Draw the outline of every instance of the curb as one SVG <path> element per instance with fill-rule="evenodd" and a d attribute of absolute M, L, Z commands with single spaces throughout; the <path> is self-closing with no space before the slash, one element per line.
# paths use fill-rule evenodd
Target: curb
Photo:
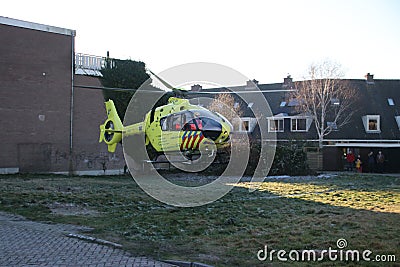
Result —
<path fill-rule="evenodd" d="M 101 239 L 96 238 L 89 236 L 78 234 L 72 233 L 68 233 L 70 234 L 66 234 L 67 237 L 79 239 L 85 241 L 99 244 L 109 246 L 120 249 L 123 247 L 121 244 L 116 243 Z M 174 265 L 180 267 L 214 267 L 214 266 L 196 262 L 191 262 L 175 260 L 160 260 L 163 262 Z"/>
<path fill-rule="evenodd" d="M 201 263 L 195 262 L 191 262 L 175 260 L 162 260 L 163 262 L 175 265 L 181 267 L 214 267 L 214 266 Z"/>
<path fill-rule="evenodd" d="M 65 235 L 68 237 L 82 240 L 99 244 L 109 246 L 116 248 L 122 248 L 122 245 L 105 240 L 92 237 L 78 234 L 70 233 Z"/>

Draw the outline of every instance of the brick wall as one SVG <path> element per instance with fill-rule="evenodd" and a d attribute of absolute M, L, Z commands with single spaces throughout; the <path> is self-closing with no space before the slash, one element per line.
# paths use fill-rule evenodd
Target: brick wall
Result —
<path fill-rule="evenodd" d="M 71 57 L 72 49 L 71 40 L 72 36 L 57 34 L 5 25 L 0 25 L 0 35 L 2 39 L 0 46 L 0 52 L 2 56 L 0 60 L 0 110 L 2 115 L 3 141 L 5 145 L 0 154 L 0 168 L 9 167 L 19 167 L 21 171 L 28 171 L 65 170 L 68 166 L 68 160 L 61 160 L 53 167 L 51 162 L 42 163 L 52 157 L 47 154 L 53 150 L 64 151 L 68 150 L 69 144 L 68 140 L 69 126 L 69 109 L 71 86 Z"/>
<path fill-rule="evenodd" d="M 73 153 L 70 159 L 70 112 L 72 80 L 72 48 L 73 36 L 6 25 L 0 23 L 0 35 L 2 40 L 0 44 L 0 104 L 2 136 L 2 148 L 0 152 L 0 171 L 11 168 L 19 168 L 19 172 L 68 172 L 71 164 L 74 171 L 87 171 L 92 172 L 103 169 L 104 164 L 108 170 L 123 167 L 124 163 L 121 150 L 115 155 L 110 155 L 105 145 L 98 143 L 99 127 L 105 116 L 102 94 L 101 90 L 80 89 L 76 87 L 74 96 Z M 75 75 L 76 83 L 91 85 L 99 84 L 98 78 Z"/>
<path fill-rule="evenodd" d="M 107 169 L 107 170 L 123 168 L 125 162 L 123 157 L 122 146 L 118 145 L 116 153 L 108 153 L 106 143 L 99 143 L 99 125 L 103 123 L 107 117 L 104 105 L 104 98 L 101 90 L 87 89 L 76 87 L 74 92 L 75 96 L 74 107 L 73 145 L 74 149 L 73 158 L 74 169 L 78 171 L 93 171 Z M 75 75 L 75 85 L 97 86 L 101 86 L 100 82 L 96 77 Z"/>

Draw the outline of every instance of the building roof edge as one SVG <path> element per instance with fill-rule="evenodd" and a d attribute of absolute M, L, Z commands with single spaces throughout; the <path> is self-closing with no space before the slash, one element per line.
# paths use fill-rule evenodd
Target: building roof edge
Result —
<path fill-rule="evenodd" d="M 76 36 L 76 31 L 74 30 L 59 27 L 47 25 L 31 22 L 16 19 L 0 16 L 0 24 L 12 26 L 29 29 L 47 32 L 59 34 L 72 36 Z"/>

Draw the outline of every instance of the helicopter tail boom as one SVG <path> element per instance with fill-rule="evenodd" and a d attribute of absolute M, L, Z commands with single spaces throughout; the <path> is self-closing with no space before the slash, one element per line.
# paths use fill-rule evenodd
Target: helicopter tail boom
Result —
<path fill-rule="evenodd" d="M 107 114 L 107 118 L 104 124 L 100 125 L 100 135 L 99 142 L 104 141 L 108 146 L 108 152 L 115 152 L 117 144 L 122 140 L 122 133 L 124 128 L 114 104 L 112 100 L 107 100 L 105 104 Z"/>

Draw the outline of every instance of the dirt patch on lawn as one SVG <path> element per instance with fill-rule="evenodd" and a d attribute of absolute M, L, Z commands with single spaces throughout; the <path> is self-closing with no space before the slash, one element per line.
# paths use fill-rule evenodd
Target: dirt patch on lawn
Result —
<path fill-rule="evenodd" d="M 51 211 L 53 214 L 71 216 L 80 215 L 93 216 L 97 216 L 100 214 L 97 210 L 91 209 L 82 205 L 78 205 L 73 203 L 63 203 L 55 202 L 47 206 Z"/>

